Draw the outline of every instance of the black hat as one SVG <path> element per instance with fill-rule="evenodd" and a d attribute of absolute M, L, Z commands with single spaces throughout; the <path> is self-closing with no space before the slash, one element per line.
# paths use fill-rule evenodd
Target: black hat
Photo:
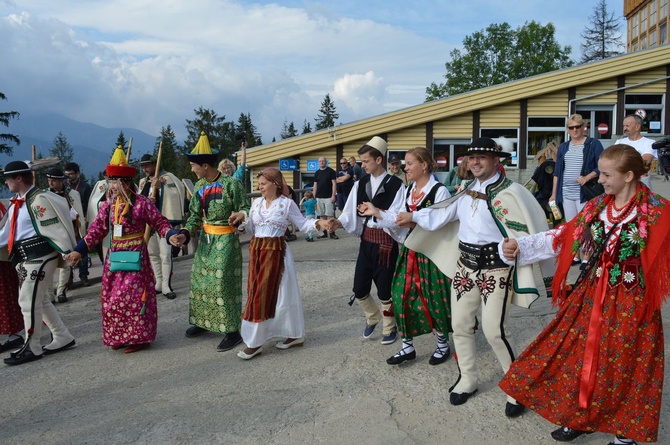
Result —
<path fill-rule="evenodd" d="M 140 166 L 150 164 L 154 164 L 158 161 L 152 155 L 147 153 L 147 154 L 142 155 L 141 159 L 139 164 Z"/>
<path fill-rule="evenodd" d="M 32 171 L 28 163 L 24 161 L 12 161 L 7 164 L 2 172 L 5 176 L 25 173 Z"/>
<path fill-rule="evenodd" d="M 58 168 L 52 168 L 46 173 L 46 177 L 48 178 L 55 179 L 65 179 L 66 177 L 62 169 Z"/>
<path fill-rule="evenodd" d="M 511 157 L 511 153 L 503 152 L 501 148 L 493 139 L 486 137 L 481 137 L 472 141 L 467 152 L 468 155 L 473 154 L 494 154 L 500 157 Z"/>
<path fill-rule="evenodd" d="M 402 162 L 400 158 L 396 155 L 391 155 L 389 158 L 388 163 L 391 164 L 396 163 L 400 163 Z"/>

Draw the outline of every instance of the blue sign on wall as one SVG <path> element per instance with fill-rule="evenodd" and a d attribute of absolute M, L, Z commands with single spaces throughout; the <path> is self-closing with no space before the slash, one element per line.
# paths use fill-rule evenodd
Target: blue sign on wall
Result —
<path fill-rule="evenodd" d="M 280 159 L 279 162 L 279 169 L 283 171 L 297 171 L 298 169 L 298 161 L 295 159 Z"/>
<path fill-rule="evenodd" d="M 307 171 L 310 172 L 314 172 L 318 170 L 319 170 L 318 158 L 313 160 L 307 160 Z"/>

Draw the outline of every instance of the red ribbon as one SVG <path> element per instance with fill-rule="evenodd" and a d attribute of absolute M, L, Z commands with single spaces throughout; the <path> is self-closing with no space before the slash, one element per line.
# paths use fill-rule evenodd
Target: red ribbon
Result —
<path fill-rule="evenodd" d="M 416 256 L 416 252 L 409 249 L 407 259 L 407 269 L 405 275 L 405 284 L 403 294 L 404 294 L 405 308 L 405 313 L 408 314 L 409 298 L 409 294 L 412 284 L 414 284 L 417 290 L 418 296 L 421 302 L 423 311 L 428 321 L 431 331 L 433 330 L 433 322 L 428 309 L 427 301 L 422 292 L 421 291 L 420 278 L 418 266 L 418 262 Z"/>
<path fill-rule="evenodd" d="M 15 198 L 11 198 L 10 201 L 14 206 L 12 217 L 10 221 L 10 230 L 8 240 L 8 253 L 11 254 L 14 242 L 15 235 L 19 210 L 26 199 L 17 197 Z"/>
<path fill-rule="evenodd" d="M 602 335 L 602 312 L 603 304 L 606 294 L 609 277 L 609 270 L 614 264 L 604 258 L 607 254 L 605 251 L 602 258 L 602 273 L 597 285 L 596 291 L 594 295 L 594 303 L 591 314 L 587 336 L 580 382 L 579 401 L 580 408 L 586 409 L 593 393 L 595 388 L 601 337 Z"/>

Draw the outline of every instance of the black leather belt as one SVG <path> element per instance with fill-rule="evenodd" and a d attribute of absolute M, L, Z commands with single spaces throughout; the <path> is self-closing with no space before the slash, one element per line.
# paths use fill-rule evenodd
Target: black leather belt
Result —
<path fill-rule="evenodd" d="M 15 242 L 12 249 L 12 253 L 9 259 L 14 265 L 39 258 L 54 252 L 55 250 L 43 236 L 36 236 L 27 239 Z"/>
<path fill-rule="evenodd" d="M 492 243 L 484 245 L 477 245 L 461 242 L 459 242 L 459 249 L 461 253 L 460 260 L 463 265 L 471 269 L 476 270 L 484 269 L 484 270 L 497 268 L 510 267 L 498 256 L 498 243 Z"/>

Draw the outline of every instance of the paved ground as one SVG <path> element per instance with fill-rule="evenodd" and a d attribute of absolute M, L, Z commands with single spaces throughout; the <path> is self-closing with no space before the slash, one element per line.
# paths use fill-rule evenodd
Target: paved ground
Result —
<path fill-rule="evenodd" d="M 381 346 L 379 332 L 370 341 L 362 338 L 361 332 L 364 322 L 360 309 L 348 305 L 358 240 L 352 237 L 306 243 L 300 233 L 299 240 L 289 244 L 295 256 L 305 312 L 307 338 L 305 347 L 280 352 L 269 342 L 260 356 L 246 363 L 235 356 L 235 352 L 215 352 L 221 336 L 212 334 L 196 339 L 186 338 L 189 276 L 192 261 L 187 256 L 175 264 L 176 301 L 159 297 L 159 327 L 157 340 L 150 349 L 130 356 L 101 346 L 99 284 L 70 291 L 71 302 L 56 306 L 76 338 L 79 347 L 21 367 L 0 367 L 0 444 L 341 444 L 354 443 L 381 444 L 552 444 L 549 432 L 555 427 L 531 412 L 513 421 L 503 416 L 505 397 L 496 384 L 503 375 L 481 332 L 477 337 L 480 372 L 480 392 L 464 405 L 455 408 L 448 403 L 448 389 L 458 376 L 454 359 L 435 367 L 427 364 L 435 343 L 431 335 L 416 338 L 418 359 L 393 368 L 384 362 L 400 345 Z M 547 299 L 541 299 L 529 310 L 514 309 L 510 323 L 520 350 L 531 341 L 554 314 Z M 666 384 L 659 443 L 670 444 L 670 395 Z M 606 444 L 611 438 L 605 434 L 594 434 L 576 441 L 580 444 Z M 654 182 L 654 188 L 670 197 L 670 183 Z M 100 265 L 96 258 L 91 274 L 99 276 Z M 670 310 L 667 304 L 663 312 L 666 325 L 670 320 Z M 666 354 L 670 342 L 666 329 Z"/>

